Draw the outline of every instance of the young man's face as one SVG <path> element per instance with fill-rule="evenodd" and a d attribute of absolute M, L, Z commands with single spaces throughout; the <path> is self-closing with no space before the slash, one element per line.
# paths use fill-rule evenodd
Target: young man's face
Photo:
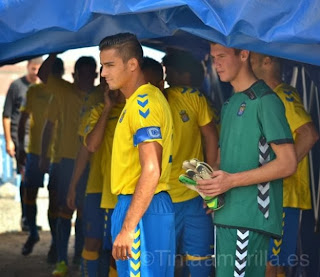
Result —
<path fill-rule="evenodd" d="M 156 74 L 152 69 L 145 69 L 144 71 L 143 69 L 144 78 L 146 82 L 150 83 L 155 86 L 159 88 L 162 92 L 164 89 L 164 80 L 160 79 L 162 78 L 158 76 L 156 76 L 160 74 Z"/>
<path fill-rule="evenodd" d="M 166 66 L 168 67 L 165 67 L 165 71 L 166 75 L 165 79 L 169 86 L 173 86 L 180 85 L 179 82 L 180 78 L 179 74 L 175 69 L 170 66 Z"/>
<path fill-rule="evenodd" d="M 83 65 L 77 69 L 75 73 L 74 74 L 74 78 L 75 82 L 81 90 L 82 90 L 86 91 L 91 89 L 94 85 L 94 81 L 97 76 L 96 70 L 95 66 L 87 64 L 88 65 Z"/>
<path fill-rule="evenodd" d="M 219 76 L 221 81 L 226 82 L 231 82 L 236 78 L 240 68 L 242 64 L 241 63 L 240 54 L 238 55 L 235 54 L 235 49 L 225 47 L 219 44 L 211 44 L 211 49 L 210 53 L 212 58 L 213 64 Z"/>
<path fill-rule="evenodd" d="M 30 62 L 29 62 L 27 66 L 27 74 L 28 78 L 31 82 L 32 83 L 36 83 L 38 79 L 37 75 L 40 67 L 41 65 L 41 64 Z"/>
<path fill-rule="evenodd" d="M 128 69 L 127 63 L 125 64 L 116 49 L 105 49 L 107 50 L 102 50 L 100 53 L 100 62 L 102 66 L 102 69 L 101 76 L 104 77 L 109 86 L 110 90 L 115 90 L 120 89 L 125 85 L 130 73 Z"/>

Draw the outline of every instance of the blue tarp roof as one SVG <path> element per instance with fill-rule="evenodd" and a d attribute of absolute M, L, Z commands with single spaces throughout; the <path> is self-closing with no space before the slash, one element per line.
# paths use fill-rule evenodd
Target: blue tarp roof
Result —
<path fill-rule="evenodd" d="M 97 45 L 103 37 L 120 32 L 132 32 L 137 34 L 138 38 L 147 44 L 157 48 L 163 48 L 164 44 L 177 45 L 181 47 L 190 47 L 195 53 L 202 55 L 208 50 L 206 40 L 211 40 L 229 46 L 247 49 L 312 64 L 320 65 L 320 6 L 317 0 L 280 0 L 274 1 L 260 0 L 117 0 L 9 0 L 0 0 L 0 63 L 21 59 L 25 57 L 76 48 Z"/>

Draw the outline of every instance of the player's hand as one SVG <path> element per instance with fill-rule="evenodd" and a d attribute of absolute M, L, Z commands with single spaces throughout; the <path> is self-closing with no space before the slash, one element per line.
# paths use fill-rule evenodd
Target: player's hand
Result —
<path fill-rule="evenodd" d="M 118 235 L 117 236 L 113 244 L 112 252 L 112 256 L 113 256 L 115 260 L 126 260 L 132 258 L 132 247 L 134 240 L 134 231 L 130 232 L 123 229 L 122 229 Z"/>
<path fill-rule="evenodd" d="M 73 189 L 70 185 L 70 188 L 68 192 L 67 199 L 67 205 L 69 209 L 74 210 L 76 209 L 75 201 L 76 197 L 76 193 L 75 189 Z"/>
<path fill-rule="evenodd" d="M 11 140 L 7 142 L 6 145 L 6 152 L 12 157 L 16 156 L 15 155 L 15 146 L 12 140 Z"/>
<path fill-rule="evenodd" d="M 206 163 L 200 161 L 196 159 L 192 159 L 190 160 L 184 161 L 182 167 L 186 170 L 186 174 L 179 175 L 179 181 L 185 185 L 189 188 L 198 192 L 199 194 L 204 200 L 208 207 L 214 211 L 219 209 L 223 207 L 224 203 L 224 195 L 215 195 L 215 197 L 211 197 L 211 195 L 208 195 L 199 190 L 198 185 L 198 181 L 203 180 L 212 180 L 213 169 Z"/>
<path fill-rule="evenodd" d="M 45 172 L 45 173 L 49 172 L 50 161 L 49 158 L 42 158 L 40 155 L 39 162 L 39 167 L 40 171 Z"/>
<path fill-rule="evenodd" d="M 205 195 L 213 197 L 220 195 L 232 188 L 231 184 L 232 184 L 233 179 L 232 178 L 232 174 L 226 172 L 221 170 L 217 170 L 219 171 L 214 171 L 212 174 L 212 179 L 201 180 L 197 180 L 197 187 L 199 191 Z"/>
<path fill-rule="evenodd" d="M 121 94 L 120 90 L 106 90 L 104 94 L 105 103 L 105 107 L 106 106 L 110 108 L 114 107 L 116 104 L 120 103 L 121 95 Z"/>

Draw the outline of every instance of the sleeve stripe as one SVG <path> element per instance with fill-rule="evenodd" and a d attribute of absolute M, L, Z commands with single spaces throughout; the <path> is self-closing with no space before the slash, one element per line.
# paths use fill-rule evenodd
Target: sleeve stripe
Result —
<path fill-rule="evenodd" d="M 284 144 L 288 143 L 293 144 L 294 142 L 292 138 L 286 138 L 284 139 L 280 139 L 267 142 L 269 143 L 273 143 L 277 145 Z"/>

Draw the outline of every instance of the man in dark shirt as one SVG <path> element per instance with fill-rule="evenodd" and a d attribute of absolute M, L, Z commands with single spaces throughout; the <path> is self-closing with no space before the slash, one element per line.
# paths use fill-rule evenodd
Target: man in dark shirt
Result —
<path fill-rule="evenodd" d="M 8 90 L 3 110 L 3 126 L 6 144 L 6 150 L 9 155 L 16 158 L 17 162 L 17 172 L 20 173 L 22 165 L 17 156 L 19 147 L 18 136 L 18 126 L 20 118 L 20 107 L 22 103 L 24 103 L 26 97 L 26 93 L 30 85 L 38 82 L 37 74 L 42 62 L 42 58 L 36 58 L 28 61 L 27 68 L 27 74 L 24 76 L 12 82 Z M 25 224 L 23 207 L 22 200 L 23 193 L 22 192 L 22 187 L 20 184 L 20 191 L 22 214 L 22 228 L 25 229 L 23 225 Z M 22 144 L 20 147 L 24 147 Z"/>

